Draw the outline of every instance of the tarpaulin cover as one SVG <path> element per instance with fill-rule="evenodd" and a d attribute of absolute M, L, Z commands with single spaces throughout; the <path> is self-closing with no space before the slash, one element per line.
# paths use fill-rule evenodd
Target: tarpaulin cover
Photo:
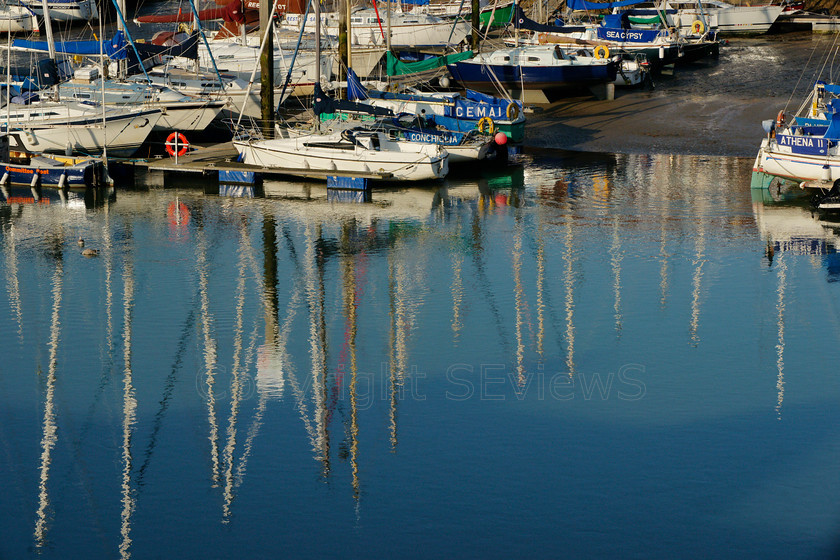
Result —
<path fill-rule="evenodd" d="M 411 63 L 405 63 L 400 60 L 390 52 L 386 52 L 387 60 L 387 76 L 397 76 L 426 71 L 442 67 L 463 60 L 470 59 L 473 55 L 473 51 L 469 51 L 461 52 Z"/>

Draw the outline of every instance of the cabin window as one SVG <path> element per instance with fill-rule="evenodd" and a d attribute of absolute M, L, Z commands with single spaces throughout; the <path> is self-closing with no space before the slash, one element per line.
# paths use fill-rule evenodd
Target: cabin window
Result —
<path fill-rule="evenodd" d="M 509 62 L 511 60 L 510 56 L 504 56 L 503 59 L 504 62 Z"/>
<path fill-rule="evenodd" d="M 84 99 L 89 99 L 91 98 L 91 94 L 77 93 L 73 95 L 75 98 Z"/>
<path fill-rule="evenodd" d="M 537 57 L 529 56 L 527 58 L 528 61 L 535 62 L 539 62 L 541 58 Z"/>

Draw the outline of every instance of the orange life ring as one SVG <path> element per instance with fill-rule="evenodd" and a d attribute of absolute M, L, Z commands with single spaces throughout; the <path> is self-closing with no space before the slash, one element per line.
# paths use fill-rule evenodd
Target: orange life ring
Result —
<path fill-rule="evenodd" d="M 189 150 L 189 143 L 186 137 L 181 132 L 172 132 L 167 138 L 165 144 L 165 151 L 171 156 L 176 156 L 176 146 L 178 147 L 177 156 L 183 156 Z"/>
<path fill-rule="evenodd" d="M 779 127 L 784 126 L 785 122 L 784 110 L 780 110 L 777 116 L 776 121 L 776 126 Z"/>

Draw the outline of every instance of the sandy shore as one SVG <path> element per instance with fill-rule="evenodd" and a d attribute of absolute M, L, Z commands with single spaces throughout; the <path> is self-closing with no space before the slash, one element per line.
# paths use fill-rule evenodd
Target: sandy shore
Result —
<path fill-rule="evenodd" d="M 591 96 L 564 99 L 549 106 L 536 107 L 536 112 L 527 115 L 525 148 L 550 148 L 594 152 L 635 153 L 669 153 L 753 157 L 763 136 L 760 120 L 773 117 L 779 110 L 778 106 L 769 104 L 767 99 L 737 99 L 724 95 L 695 95 L 678 97 L 638 90 L 618 92 L 615 100 L 594 100 Z"/>

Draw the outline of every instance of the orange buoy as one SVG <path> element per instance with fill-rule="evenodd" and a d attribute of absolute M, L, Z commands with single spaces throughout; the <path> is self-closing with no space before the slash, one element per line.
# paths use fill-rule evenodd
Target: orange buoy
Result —
<path fill-rule="evenodd" d="M 165 144 L 165 149 L 170 156 L 182 156 L 189 150 L 189 143 L 186 137 L 181 132 L 172 132 L 167 138 Z"/>

